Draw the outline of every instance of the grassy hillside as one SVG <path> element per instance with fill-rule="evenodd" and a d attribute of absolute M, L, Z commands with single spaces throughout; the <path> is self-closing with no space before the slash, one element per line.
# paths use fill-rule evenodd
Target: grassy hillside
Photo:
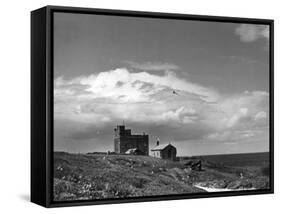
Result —
<path fill-rule="evenodd" d="M 185 166 L 178 162 L 172 162 L 145 156 L 115 155 L 82 155 L 62 153 L 55 153 L 54 162 L 54 185 L 55 183 L 54 194 L 55 200 L 75 200 L 109 198 L 160 195 L 198 192 L 203 190 L 187 185 L 184 180 L 187 173 L 181 169 Z"/>
<path fill-rule="evenodd" d="M 256 172 L 250 176 L 246 175 L 246 168 L 233 168 L 215 164 L 208 161 L 202 161 L 203 169 L 199 171 L 192 170 L 187 166 L 186 161 L 176 162 L 169 161 L 146 156 L 120 155 L 90 154 L 72 154 L 61 152 L 54 152 L 54 201 L 77 200 L 86 200 L 108 198 L 116 198 L 145 196 L 178 194 L 200 192 L 205 191 L 193 186 L 197 184 L 204 186 L 211 186 L 223 188 L 227 187 L 232 189 L 245 187 L 264 188 L 268 188 L 268 176 L 264 175 L 260 171 Z M 239 177 L 242 169 L 245 174 L 243 178 Z"/>

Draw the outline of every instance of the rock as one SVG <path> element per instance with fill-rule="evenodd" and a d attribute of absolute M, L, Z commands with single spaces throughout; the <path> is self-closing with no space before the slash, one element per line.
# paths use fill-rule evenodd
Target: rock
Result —
<path fill-rule="evenodd" d="M 197 171 L 201 171 L 202 169 L 202 164 L 200 159 L 199 161 L 193 162 L 191 165 L 191 169 Z"/>
<path fill-rule="evenodd" d="M 241 183 L 239 182 L 241 181 L 234 181 L 230 182 L 227 186 L 227 188 L 232 189 L 238 189 L 239 188 Z"/>
<path fill-rule="evenodd" d="M 197 171 L 201 171 L 202 169 L 202 164 L 201 160 L 190 160 L 184 163 L 184 165 L 185 167 L 190 168 L 193 170 Z"/>
<path fill-rule="evenodd" d="M 186 166 L 191 166 L 193 163 L 193 161 L 188 161 L 183 165 Z"/>
<path fill-rule="evenodd" d="M 219 181 L 215 181 L 213 185 L 214 188 L 226 188 L 227 187 L 227 183 L 223 180 L 217 180 Z"/>
<path fill-rule="evenodd" d="M 252 182 L 248 181 L 250 180 L 244 179 L 246 180 L 241 180 L 233 181 L 227 185 L 227 188 L 234 189 L 245 189 L 252 188 L 253 186 Z"/>
<path fill-rule="evenodd" d="M 253 183 L 249 182 L 249 180 L 242 180 L 240 184 L 240 188 L 252 188 L 252 184 Z"/>

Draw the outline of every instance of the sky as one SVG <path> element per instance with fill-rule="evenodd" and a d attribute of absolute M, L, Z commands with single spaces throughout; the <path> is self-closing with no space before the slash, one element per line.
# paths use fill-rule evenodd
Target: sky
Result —
<path fill-rule="evenodd" d="M 54 147 L 56 151 L 78 152 L 113 151 L 113 131 L 116 125 L 125 122 L 126 127 L 132 129 L 133 133 L 149 133 L 149 147 L 153 148 L 158 137 L 163 144 L 169 142 L 176 146 L 178 155 L 195 155 L 264 152 L 269 150 L 269 26 L 261 25 L 164 19 L 61 13 L 54 13 Z"/>

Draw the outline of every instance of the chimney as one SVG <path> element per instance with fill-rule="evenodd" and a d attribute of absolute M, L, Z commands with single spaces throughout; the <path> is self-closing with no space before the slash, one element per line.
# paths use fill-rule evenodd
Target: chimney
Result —
<path fill-rule="evenodd" d="M 157 137 L 156 146 L 159 146 L 160 142 L 160 139 L 158 138 Z"/>

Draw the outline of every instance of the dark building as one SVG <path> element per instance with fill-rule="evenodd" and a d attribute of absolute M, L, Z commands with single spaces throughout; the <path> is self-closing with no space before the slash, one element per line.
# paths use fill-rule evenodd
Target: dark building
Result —
<path fill-rule="evenodd" d="M 125 129 L 125 125 L 117 125 L 117 128 L 114 129 L 115 134 L 114 137 L 114 149 L 115 153 L 124 154 L 135 154 L 131 151 L 135 151 L 136 154 L 141 155 L 148 155 L 149 153 L 149 137 L 146 133 L 140 134 L 131 134 L 131 130 L 129 129 Z"/>
<path fill-rule="evenodd" d="M 159 142 L 157 139 L 157 143 L 155 148 L 151 149 L 152 155 L 154 157 L 160 158 L 162 159 L 166 159 L 174 161 L 176 161 L 176 157 L 177 151 L 175 147 L 169 143 L 170 144 L 159 144 Z"/>

